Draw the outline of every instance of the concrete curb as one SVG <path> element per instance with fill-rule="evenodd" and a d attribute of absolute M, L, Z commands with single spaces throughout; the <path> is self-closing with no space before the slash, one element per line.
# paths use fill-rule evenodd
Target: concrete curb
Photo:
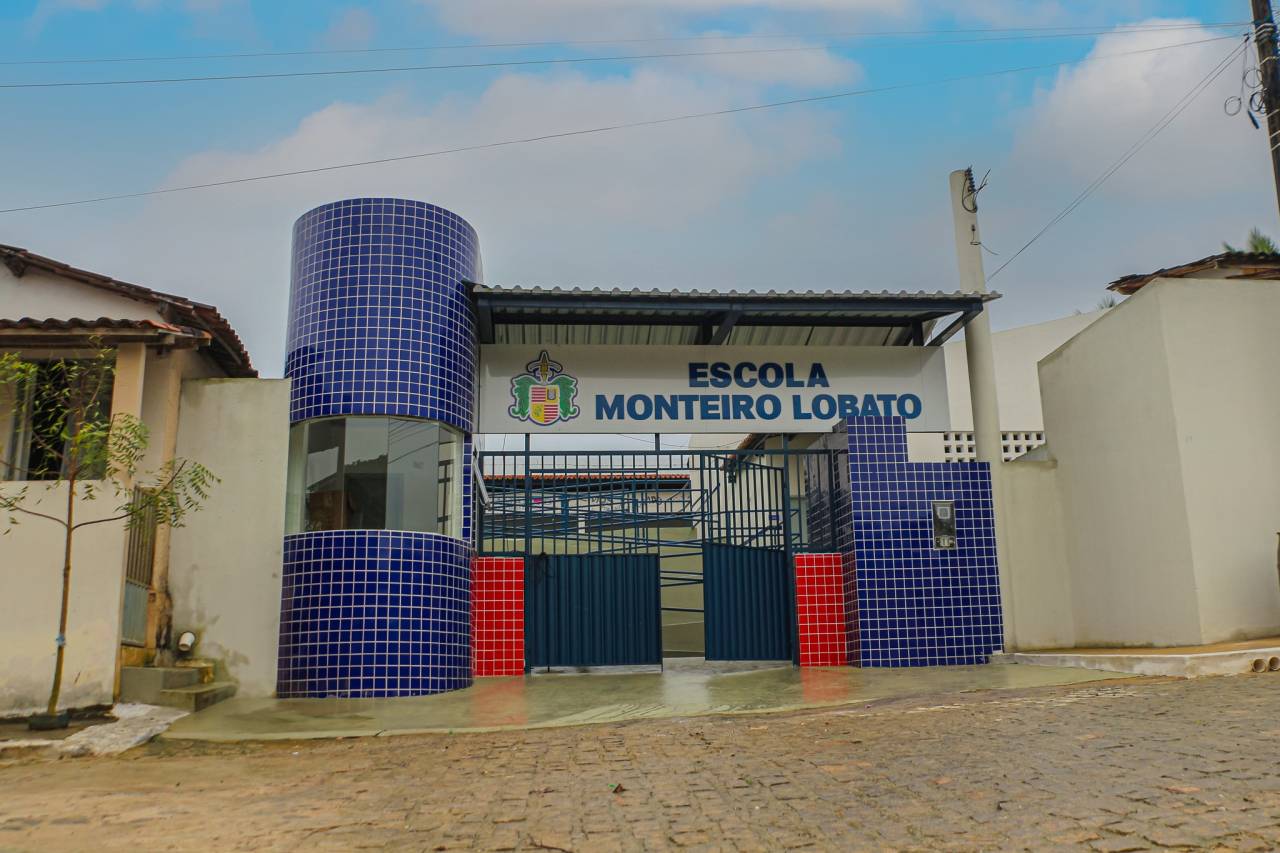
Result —
<path fill-rule="evenodd" d="M 1168 676 L 1188 678 L 1242 674 L 1253 672 L 1273 672 L 1280 675 L 1280 646 L 1223 652 L 1188 654 L 1131 653 L 1099 654 L 1043 653 L 1011 653 L 1002 655 L 999 662 L 1056 667 L 1074 667 L 1149 676 Z"/>

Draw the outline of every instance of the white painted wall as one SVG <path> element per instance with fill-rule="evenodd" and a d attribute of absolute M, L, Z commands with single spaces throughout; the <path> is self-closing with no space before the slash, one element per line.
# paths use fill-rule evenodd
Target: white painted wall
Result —
<path fill-rule="evenodd" d="M 1154 290 L 1147 288 L 1123 303 L 1040 363 L 1046 430 L 1058 467 L 1069 560 L 1077 645 L 1181 645 L 1201 642 L 1182 475 L 1179 464 L 1164 328 Z"/>
<path fill-rule="evenodd" d="M 1159 280 L 1140 292 L 1154 289 L 1164 323 L 1179 450 L 1181 460 L 1202 634 L 1205 643 L 1280 635 L 1280 580 L 1277 576 L 1277 533 L 1280 529 L 1280 334 L 1276 333 L 1280 309 L 1280 283 L 1271 281 Z"/>
<path fill-rule="evenodd" d="M 196 655 L 223 662 L 226 676 L 239 683 L 239 696 L 260 697 L 275 694 L 287 464 L 289 384 L 287 380 L 209 379 L 183 383 L 177 455 L 203 463 L 221 478 L 204 509 L 191 517 L 186 526 L 173 531 L 169 569 L 174 633 L 192 629 L 199 637 Z"/>
<path fill-rule="evenodd" d="M 10 319 L 28 317 L 41 320 L 52 318 L 63 319 L 78 318 L 92 320 L 100 318 L 162 320 L 155 305 L 132 299 L 80 282 L 31 268 L 21 277 L 16 277 L 5 265 L 0 265 L 0 316 Z"/>
<path fill-rule="evenodd" d="M 1001 519 L 1005 537 L 1001 572 L 1008 574 L 1012 600 L 1004 605 L 1005 619 L 1011 622 L 1013 649 L 1067 648 L 1075 645 L 1075 624 L 1071 582 L 1071 568 L 1067 556 L 1056 461 L 1019 461 L 1002 464 L 995 473 L 1001 480 L 1004 505 Z"/>
<path fill-rule="evenodd" d="M 1280 344 L 1273 325 L 1280 312 L 1280 286 L 1273 282 L 1172 279 L 1153 282 L 1045 359 L 1040 366 L 1046 428 L 1056 460 L 1077 645 L 1188 645 L 1280 634 L 1280 588 L 1276 567 L 1276 532 L 1280 527 L 1280 450 Z"/>
<path fill-rule="evenodd" d="M 1044 428 L 1037 363 L 1108 312 L 1104 310 L 1065 317 L 1042 323 L 1005 330 L 992 334 L 1001 429 L 1005 431 L 1038 431 Z M 944 344 L 952 427 L 953 431 L 972 431 L 973 423 L 965 344 L 960 340 Z"/>
<path fill-rule="evenodd" d="M 63 552 L 62 527 L 40 518 L 25 518 L 0 539 L 0 717 L 44 711 L 52 681 L 61 599 Z M 59 708 L 70 708 L 112 703 L 123 597 L 123 561 L 127 533 L 122 523 L 104 523 L 83 528 L 75 534 L 63 686 Z M 29 483 L 27 508 L 61 517 L 68 493 L 64 484 Z M 77 501 L 77 520 L 111 517 L 116 504 L 110 492 L 104 492 L 95 501 Z M 20 484 L 4 484 L 9 491 Z"/>

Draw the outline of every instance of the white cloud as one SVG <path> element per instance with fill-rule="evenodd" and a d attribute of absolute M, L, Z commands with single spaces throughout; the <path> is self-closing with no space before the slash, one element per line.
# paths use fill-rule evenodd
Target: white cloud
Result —
<path fill-rule="evenodd" d="M 1215 83 L 1069 216 L 1056 225 L 994 281 L 1005 295 L 994 314 L 1027 323 L 1094 306 L 1107 282 L 1127 273 L 1145 272 L 1185 262 L 1219 251 L 1223 240 L 1242 241 L 1250 226 L 1274 222 L 1265 134 L 1254 130 L 1243 115 L 1230 118 L 1223 113 L 1223 100 L 1239 91 L 1241 63 L 1238 57 Z M 1114 163 L 1230 51 L 1233 43 L 1224 41 L 1111 59 L 1102 56 L 1207 38 L 1219 34 L 1193 29 L 1174 32 L 1119 32 L 1100 38 L 1086 61 L 1061 72 L 1036 94 L 1029 106 L 1010 115 L 1014 140 L 1009 156 L 974 165 L 994 167 L 991 184 L 983 197 L 984 241 L 1001 255 L 987 258 L 990 273 Z M 1184 20 L 1154 19 L 1146 24 L 1193 24 Z"/>
<path fill-rule="evenodd" d="M 848 83 L 862 77 L 862 69 L 857 63 L 829 51 L 814 42 L 795 38 L 772 38 L 757 40 L 726 39 L 710 35 L 697 41 L 677 48 L 677 52 L 700 52 L 723 51 L 722 55 L 698 57 L 679 61 L 689 63 L 692 67 L 717 76 L 761 84 L 785 84 L 801 86 L 822 86 Z M 751 53 L 736 53 L 732 51 L 762 51 Z"/>
<path fill-rule="evenodd" d="M 1056 26 L 1097 24 L 1105 21 L 1141 15 L 1144 7 L 1159 5 L 1149 0 L 1035 0 L 967 0 L 962 5 L 950 0 L 919 0 L 915 5 L 918 14 L 943 16 L 970 23 L 979 23 L 995 27 Z"/>
<path fill-rule="evenodd" d="M 366 49 L 373 41 L 377 28 L 374 16 L 366 9 L 358 7 L 351 7 L 339 11 L 334 15 L 331 23 L 320 39 L 320 44 L 328 48 L 345 49 Z"/>
<path fill-rule="evenodd" d="M 1099 38 L 1087 61 L 1060 72 L 1051 87 L 1041 91 L 1018 122 L 1013 165 L 1026 180 L 1049 186 L 1069 182 L 1086 186 L 1143 135 L 1239 43 L 1222 41 L 1111 59 L 1105 56 L 1210 38 L 1220 34 L 1201 29 L 1170 32 L 1118 32 Z M 1264 134 L 1254 130 L 1243 115 L 1231 119 L 1224 114 L 1223 101 L 1239 91 L 1241 66 L 1238 58 L 1172 125 L 1146 147 L 1102 188 L 1111 195 L 1171 198 L 1198 193 L 1230 193 L 1254 184 L 1258 169 L 1266 166 Z M 1144 22 L 1151 25 L 1195 24 L 1190 21 L 1159 19 Z"/>
<path fill-rule="evenodd" d="M 68 12 L 79 12 L 98 11 L 106 7 L 111 0 L 39 0 L 27 20 L 25 29 L 28 37 L 38 35 L 52 18 L 61 13 Z"/>
<path fill-rule="evenodd" d="M 491 281 L 690 287 L 689 259 L 705 251 L 699 242 L 725 214 L 735 215 L 756 183 L 836 149 L 836 141 L 818 114 L 790 111 L 785 122 L 762 122 L 751 116 L 725 117 L 351 170 L 154 199 L 137 218 L 119 220 L 91 237 L 85 251 L 96 267 L 162 289 L 171 289 L 220 306 L 245 337 L 258 363 L 270 375 L 281 368 L 291 222 L 312 206 L 348 196 L 391 195 L 431 201 L 460 213 L 478 229 Z M 713 110 L 733 105 L 746 95 L 736 83 L 703 83 L 657 71 L 640 71 L 629 77 L 591 79 L 578 75 L 508 76 L 498 79 L 476 99 L 450 99 L 428 109 L 396 95 L 367 104 L 335 103 L 308 116 L 288 135 L 253 152 L 210 151 L 189 158 L 162 183 L 170 185 L 273 172 L 603 125 L 613 122 Z"/>

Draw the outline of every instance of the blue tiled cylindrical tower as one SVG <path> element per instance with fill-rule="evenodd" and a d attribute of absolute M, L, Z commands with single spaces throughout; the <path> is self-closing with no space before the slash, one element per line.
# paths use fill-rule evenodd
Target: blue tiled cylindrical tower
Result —
<path fill-rule="evenodd" d="M 465 283 L 480 277 L 479 243 L 474 229 L 456 214 L 425 203 L 396 199 L 351 199 L 322 206 L 303 215 L 295 224 L 286 370 L 291 382 L 290 527 L 285 536 L 278 679 L 279 696 L 385 696 L 416 695 L 460 688 L 470 684 L 470 518 L 469 459 L 476 381 L 476 335 Z"/>

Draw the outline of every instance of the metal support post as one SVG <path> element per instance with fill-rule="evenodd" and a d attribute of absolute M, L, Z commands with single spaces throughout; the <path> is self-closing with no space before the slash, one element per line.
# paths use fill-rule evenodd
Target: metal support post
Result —
<path fill-rule="evenodd" d="M 531 456 L 531 434 L 524 434 L 524 481 L 525 489 L 524 504 L 525 508 L 524 517 L 524 534 L 525 542 L 524 551 L 526 559 L 530 559 L 532 555 L 532 512 L 533 508 L 532 489 Z"/>
<path fill-rule="evenodd" d="M 799 633 L 797 611 L 797 594 L 791 526 L 790 463 L 791 459 L 788 435 L 782 434 L 783 461 L 781 478 L 782 494 L 782 515 L 784 548 L 790 603 L 788 618 L 791 629 L 792 663 L 797 666 L 800 662 Z"/>

